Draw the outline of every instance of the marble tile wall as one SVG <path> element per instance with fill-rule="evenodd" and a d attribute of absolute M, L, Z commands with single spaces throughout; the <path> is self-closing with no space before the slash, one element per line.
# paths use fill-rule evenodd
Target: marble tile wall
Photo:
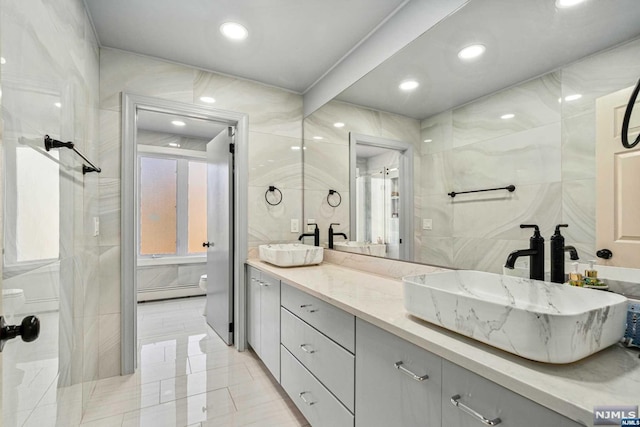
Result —
<path fill-rule="evenodd" d="M 102 287 L 100 312 L 101 324 L 108 329 L 100 329 L 100 378 L 120 374 L 120 331 L 119 327 L 120 263 L 120 185 L 121 121 L 120 116 L 121 92 L 127 92 L 205 106 L 211 106 L 199 100 L 201 96 L 213 97 L 216 101 L 213 108 L 249 114 L 249 144 L 248 199 L 249 247 L 268 242 L 293 240 L 298 235 L 290 232 L 290 219 L 302 219 L 302 151 L 299 147 L 302 135 L 302 96 L 294 93 L 249 81 L 200 70 L 156 59 L 109 49 L 100 49 L 100 155 L 104 170 L 100 177 L 100 218 L 101 222 L 100 251 L 100 272 Z M 270 184 L 282 190 L 284 200 L 277 206 L 269 206 L 265 201 L 265 194 Z"/>
<path fill-rule="evenodd" d="M 336 101 L 332 101 L 326 104 L 304 120 L 304 220 L 315 219 L 321 230 L 321 242 L 326 242 L 329 223 L 340 223 L 334 229 L 349 234 L 349 147 L 349 133 L 357 133 L 407 142 L 414 145 L 414 183 L 421 183 L 420 122 L 414 119 L 384 112 L 372 110 L 354 105 Z M 342 197 L 342 204 L 335 208 L 329 206 L 326 199 L 330 188 L 339 191 Z M 420 211 L 422 192 L 414 190 L 414 214 Z M 416 228 L 414 239 L 415 253 L 420 254 L 420 234 Z M 344 127 L 338 128 L 333 125 L 338 122 L 345 123 Z M 355 236 L 350 237 L 355 241 Z"/>
<path fill-rule="evenodd" d="M 568 223 L 570 227 L 563 232 L 567 242 L 576 246 L 582 259 L 593 259 L 595 253 L 595 98 L 633 85 L 640 75 L 640 40 L 635 40 L 584 59 L 542 76 L 421 121 L 421 140 L 432 140 L 422 143 L 422 194 L 424 205 L 419 218 L 433 219 L 433 230 L 422 231 L 422 251 L 420 261 L 431 264 L 489 271 L 500 273 L 509 251 L 528 247 L 529 231 L 519 230 L 520 223 L 539 223 L 543 235 L 548 239 L 556 223 Z M 458 196 L 453 199 L 447 196 L 448 192 L 505 186 L 513 183 L 517 188 L 514 193 L 502 192 Z M 565 100 L 566 95 L 583 95 L 574 101 Z M 506 113 L 515 114 L 514 118 L 507 120 L 499 118 Z"/>
<path fill-rule="evenodd" d="M 179 288 L 198 288 L 198 284 L 201 276 L 207 273 L 207 268 L 206 263 L 199 263 L 195 264 L 178 264 L 138 267 L 137 272 L 138 288 L 138 292 L 155 291 Z"/>
<path fill-rule="evenodd" d="M 0 37 L 3 60 L 1 82 L 3 95 L 2 116 L 5 148 L 16 149 L 20 136 L 40 142 L 46 133 L 55 138 L 73 141 L 78 149 L 99 165 L 98 146 L 99 57 L 98 44 L 82 0 L 65 0 L 55 1 L 36 0 L 28 2 L 0 1 Z M 80 161 L 70 151 L 59 153 L 63 165 L 60 174 L 60 235 L 59 318 L 58 337 L 54 339 L 53 357 L 59 357 L 59 379 L 52 387 L 81 383 L 83 401 L 86 401 L 98 376 L 98 353 L 99 256 L 98 239 L 93 236 L 93 218 L 98 216 L 99 190 L 97 174 L 82 175 Z M 44 392 L 52 384 L 42 384 Z M 16 196 L 6 193 L 3 198 Z M 33 389 L 32 395 L 36 395 L 38 390 Z M 23 353 L 20 357 L 31 357 Z"/>

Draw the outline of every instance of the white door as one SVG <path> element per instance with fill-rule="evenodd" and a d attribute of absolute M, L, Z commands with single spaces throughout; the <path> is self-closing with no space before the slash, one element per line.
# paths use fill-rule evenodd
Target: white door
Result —
<path fill-rule="evenodd" d="M 596 102 L 596 153 L 597 165 L 596 188 L 597 193 L 596 208 L 596 250 L 609 249 L 613 255 L 609 260 L 605 261 L 606 265 L 634 268 L 640 268 L 640 185 L 640 144 L 632 149 L 625 149 L 621 142 L 622 122 L 633 88 L 628 88 L 600 98 Z M 629 126 L 629 140 L 633 141 L 640 132 L 640 102 L 636 102 Z"/>
<path fill-rule="evenodd" d="M 207 144 L 207 237 L 208 241 L 207 262 L 207 293 L 206 312 L 207 322 L 229 346 L 233 343 L 233 238 L 233 217 L 233 134 L 236 128 L 230 127 L 222 132 Z"/>

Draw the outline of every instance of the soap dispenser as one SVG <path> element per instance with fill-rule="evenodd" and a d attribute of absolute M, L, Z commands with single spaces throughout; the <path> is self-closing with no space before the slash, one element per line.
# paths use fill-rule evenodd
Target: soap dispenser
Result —
<path fill-rule="evenodd" d="M 550 239 L 550 261 L 551 265 L 550 274 L 550 278 L 551 282 L 560 283 L 565 283 L 565 241 L 563 236 L 561 235 L 560 228 L 569 226 L 566 224 L 558 224 L 555 228 L 555 232 Z"/>
<path fill-rule="evenodd" d="M 585 284 L 585 285 L 592 286 L 597 286 L 601 285 L 601 283 L 598 278 L 598 274 L 597 270 L 594 269 L 595 260 L 590 260 L 589 263 L 589 267 L 585 272 L 584 280 Z"/>

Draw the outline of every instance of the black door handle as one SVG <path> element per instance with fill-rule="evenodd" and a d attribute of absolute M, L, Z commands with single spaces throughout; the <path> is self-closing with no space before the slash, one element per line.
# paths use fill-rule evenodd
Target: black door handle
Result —
<path fill-rule="evenodd" d="M 609 259 L 612 258 L 613 254 L 611 250 L 607 249 L 601 249 L 596 252 L 597 257 L 605 259 Z"/>
<path fill-rule="evenodd" d="M 23 319 L 20 325 L 7 325 L 3 316 L 0 316 L 0 352 L 1 352 L 6 342 L 11 339 L 15 338 L 20 335 L 24 342 L 32 342 L 38 338 L 40 330 L 40 320 L 35 316 L 28 316 Z"/>
<path fill-rule="evenodd" d="M 201 245 L 204 247 L 210 247 L 214 246 L 214 243 L 210 242 L 205 242 Z"/>

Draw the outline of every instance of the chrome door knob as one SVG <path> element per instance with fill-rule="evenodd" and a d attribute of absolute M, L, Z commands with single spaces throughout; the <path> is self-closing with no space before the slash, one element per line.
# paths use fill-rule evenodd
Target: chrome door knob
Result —
<path fill-rule="evenodd" d="M 24 342 L 32 342 L 38 338 L 40 330 L 40 320 L 35 316 L 28 316 L 23 319 L 20 325 L 7 325 L 4 319 L 4 317 L 0 316 L 0 350 L 1 352 L 6 342 L 7 341 L 21 335 L 21 337 Z"/>

